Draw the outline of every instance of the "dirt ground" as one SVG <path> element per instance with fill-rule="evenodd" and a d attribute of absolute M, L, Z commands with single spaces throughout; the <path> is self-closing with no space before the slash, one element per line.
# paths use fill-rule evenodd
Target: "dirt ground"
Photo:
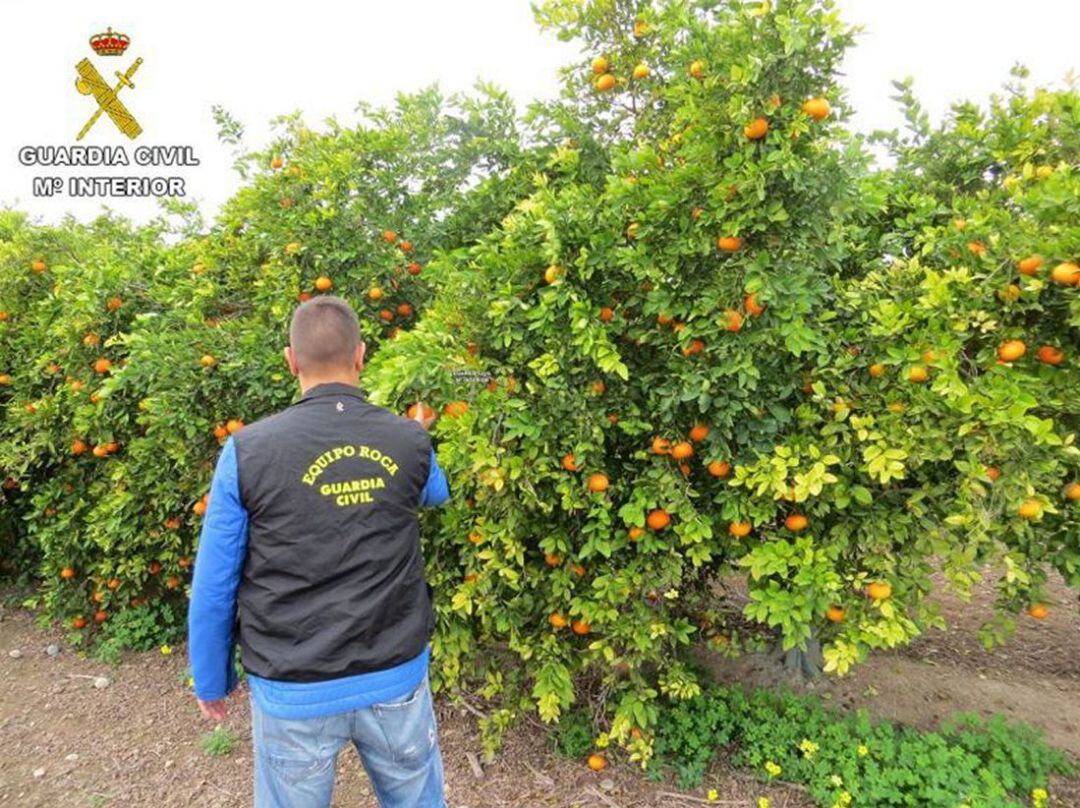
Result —
<path fill-rule="evenodd" d="M 192 698 L 183 686 L 185 649 L 178 646 L 171 655 L 131 654 L 114 670 L 65 648 L 53 658 L 43 651 L 50 642 L 62 643 L 62 632 L 41 632 L 24 611 L 0 612 L 0 806 L 245 806 L 251 804 L 251 754 L 247 695 L 235 696 L 227 724 L 240 740 L 231 755 L 210 758 L 201 751 L 200 738 L 214 726 L 199 717 Z M 1044 623 L 1026 620 L 1006 648 L 985 652 L 973 632 L 989 612 L 987 588 L 972 605 L 942 597 L 950 631 L 930 634 L 906 650 L 876 656 L 845 679 L 827 679 L 807 687 L 839 706 L 867 708 L 871 713 L 930 728 L 955 711 L 999 712 L 1043 727 L 1050 741 L 1080 757 L 1080 618 L 1075 597 L 1060 585 L 1055 593 L 1061 604 Z M 769 795 L 773 808 L 808 808 L 810 801 L 797 787 L 766 786 L 719 763 L 700 789 L 680 793 L 672 784 L 647 781 L 634 766 L 620 762 L 597 775 L 578 762 L 557 758 L 542 731 L 528 721 L 512 731 L 498 758 L 477 777 L 468 759 L 481 753 L 474 717 L 441 700 L 437 704 L 450 808 L 660 808 L 705 805 L 754 806 L 758 796 Z M 345 748 L 340 755 L 334 806 L 376 806 L 354 751 Z M 760 656 L 733 660 L 712 656 L 707 661 L 723 681 L 770 684 L 780 681 L 775 669 Z M 1052 783 L 1052 805 L 1080 808 L 1080 777 Z M 720 802 L 706 804 L 705 793 L 710 787 L 719 790 Z M 110 686 L 98 690 L 90 677 L 108 675 Z"/>

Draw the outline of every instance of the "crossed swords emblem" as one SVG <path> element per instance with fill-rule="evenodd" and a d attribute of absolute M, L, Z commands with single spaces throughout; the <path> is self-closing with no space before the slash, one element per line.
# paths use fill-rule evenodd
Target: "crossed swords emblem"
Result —
<path fill-rule="evenodd" d="M 123 87 L 134 89 L 134 85 L 130 80 L 142 63 L 142 57 L 135 60 L 125 73 L 114 72 L 119 80 L 115 87 L 110 87 L 91 62 L 86 57 L 75 66 L 79 76 L 75 83 L 77 90 L 84 95 L 93 95 L 98 104 L 98 108 L 78 134 L 76 140 L 82 140 L 104 112 L 111 119 L 118 129 L 130 138 L 135 139 L 142 132 L 142 128 L 127 108 L 118 98 L 118 94 Z"/>

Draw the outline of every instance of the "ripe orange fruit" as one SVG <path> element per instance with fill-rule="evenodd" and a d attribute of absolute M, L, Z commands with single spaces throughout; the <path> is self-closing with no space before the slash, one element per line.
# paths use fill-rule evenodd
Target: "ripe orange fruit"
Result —
<path fill-rule="evenodd" d="M 46 268 L 46 264 L 44 260 L 39 258 L 32 262 L 31 267 L 32 271 L 36 273 L 40 273 L 44 272 Z"/>
<path fill-rule="evenodd" d="M 229 434 L 225 426 L 225 425 L 220 424 L 215 426 L 213 432 L 214 436 L 220 441 L 223 441 Z"/>
<path fill-rule="evenodd" d="M 387 242 L 392 244 L 397 241 L 397 236 L 394 231 L 388 229 L 383 231 L 382 238 Z"/>
<path fill-rule="evenodd" d="M 630 737 L 635 740 L 640 739 L 644 736 L 642 732 L 638 727 L 632 727 L 630 731 Z"/>
<path fill-rule="evenodd" d="M 178 529 L 181 525 L 180 519 L 176 517 L 172 517 L 164 521 L 164 528 L 172 530 Z"/>
<path fill-rule="evenodd" d="M 106 302 L 106 307 L 108 311 L 116 311 L 122 307 L 123 303 L 121 297 L 109 297 Z"/>
<path fill-rule="evenodd" d="M 80 455 L 86 452 L 88 447 L 84 441 L 77 439 L 71 445 L 71 453 L 75 455 Z"/>
<path fill-rule="evenodd" d="M 607 761 L 605 756 L 599 753 L 594 753 L 588 757 L 587 764 L 590 769 L 594 771 L 600 771 L 607 767 Z"/>
<path fill-rule="evenodd" d="M 394 312 L 389 309 L 384 308 L 380 310 L 379 315 L 380 319 L 388 323 L 392 321 L 394 316 Z"/>
<path fill-rule="evenodd" d="M 375 302 L 379 300 L 383 297 L 383 293 L 381 289 L 376 286 L 372 286 L 368 291 L 367 295 L 370 301 Z"/>
<path fill-rule="evenodd" d="M 806 100 L 802 106 L 802 111 L 816 121 L 822 120 L 830 114 L 831 108 L 829 103 L 824 97 L 817 97 Z"/>
<path fill-rule="evenodd" d="M 705 70 L 704 62 L 700 60 L 695 60 L 689 65 L 688 72 L 692 78 L 699 79 L 703 77 Z"/>
<path fill-rule="evenodd" d="M 114 441 L 106 444 L 105 447 L 107 453 L 115 453 L 119 449 L 118 444 Z"/>
<path fill-rule="evenodd" d="M 411 241 L 406 239 L 402 239 L 398 245 L 400 250 L 405 253 L 411 252 L 413 248 L 413 245 Z"/>
<path fill-rule="evenodd" d="M 654 454 L 661 455 L 667 455 L 671 453 L 671 443 L 668 439 L 657 436 L 653 438 L 650 449 Z"/>
<path fill-rule="evenodd" d="M 87 620 L 83 616 L 78 616 L 71 621 L 72 628 L 79 629 L 85 628 L 87 624 Z"/>
<path fill-rule="evenodd" d="M 607 490 L 609 486 L 609 480 L 605 473 L 596 472 L 588 476 L 587 487 L 590 492 L 602 492 Z"/>
<path fill-rule="evenodd" d="M 407 270 L 410 275 L 416 276 L 421 274 L 422 268 L 419 263 L 414 261 L 407 266 Z"/>
<path fill-rule="evenodd" d="M 92 452 L 93 456 L 100 459 L 108 456 L 109 452 L 107 446 L 103 444 L 99 444 L 93 448 Z"/>
<path fill-rule="evenodd" d="M 304 303 L 312 299 L 313 295 L 307 291 L 303 291 L 298 294 L 297 298 L 299 302 Z"/>
<path fill-rule="evenodd" d="M 0 374 L 0 386 L 9 386 L 12 381 L 12 376 L 6 373 L 4 374 Z"/>
<path fill-rule="evenodd" d="M 583 577 L 586 572 L 585 568 L 579 564 L 574 564 L 570 565 L 570 571 L 579 576 L 579 577 Z"/>
<path fill-rule="evenodd" d="M 729 308 L 725 313 L 726 330 L 734 332 L 741 330 L 743 323 L 743 316 L 737 311 Z"/>
<path fill-rule="evenodd" d="M 93 365 L 93 370 L 98 373 L 101 374 L 107 373 L 112 366 L 111 360 L 105 358 L 98 358 Z"/>
<path fill-rule="evenodd" d="M 976 255 L 983 255 L 986 251 L 986 246 L 980 241 L 972 241 L 968 243 L 967 247 L 969 251 Z"/>
<path fill-rule="evenodd" d="M 1042 513 L 1042 507 L 1038 500 L 1034 499 L 1028 499 L 1019 506 L 1018 513 L 1021 518 L 1032 520 L 1039 518 Z"/>
<path fill-rule="evenodd" d="M 1028 608 L 1027 612 L 1033 619 L 1042 620 L 1048 616 L 1049 610 L 1045 604 L 1039 603 L 1033 603 Z"/>
<path fill-rule="evenodd" d="M 705 348 L 704 342 L 700 339 L 694 338 L 688 346 L 682 349 L 683 356 L 687 357 L 701 353 Z"/>
<path fill-rule="evenodd" d="M 83 390 L 85 386 L 83 382 L 79 380 L 72 380 L 70 383 L 70 388 L 72 392 L 79 392 Z M 90 397 L 91 403 L 96 403 L 96 393 Z"/>
<path fill-rule="evenodd" d="M 103 610 L 99 610 L 95 612 L 94 619 L 95 623 L 101 624 L 101 623 L 105 622 L 108 617 L 107 611 Z"/>
<path fill-rule="evenodd" d="M 603 394 L 606 390 L 606 384 L 601 380 L 597 380 L 591 383 L 591 389 L 593 393 L 599 395 Z"/>
<path fill-rule="evenodd" d="M 644 530 L 640 527 L 636 526 L 631 526 L 628 531 L 628 539 L 632 542 L 636 542 L 644 534 Z"/>
<path fill-rule="evenodd" d="M 161 570 L 161 564 L 157 561 L 152 561 L 148 566 L 148 570 L 149 574 L 154 575 L 158 574 Z"/>
<path fill-rule="evenodd" d="M 751 524 L 748 522 L 731 522 L 728 527 L 728 531 L 730 535 L 736 538 L 742 538 L 748 535 L 751 531 Z"/>
<path fill-rule="evenodd" d="M 282 168 L 283 164 L 283 159 L 279 156 L 274 156 L 272 159 L 270 164 L 272 169 L 276 170 Z"/>
<path fill-rule="evenodd" d="M 422 408 L 421 415 L 421 419 L 425 421 L 434 416 L 435 412 L 425 404 L 421 404 L 418 402 L 409 406 L 406 411 L 406 416 L 411 420 L 415 420 L 418 412 L 418 406 Z"/>
<path fill-rule="evenodd" d="M 1051 273 L 1051 279 L 1056 283 L 1063 285 L 1080 285 L 1080 266 L 1072 262 L 1066 262 L 1056 265 Z"/>
<path fill-rule="evenodd" d="M 564 469 L 572 472 L 578 469 L 574 455 L 572 453 L 568 453 L 561 459 L 561 464 Z"/>
<path fill-rule="evenodd" d="M 478 575 L 473 573 L 463 575 L 463 583 L 470 583 L 474 582 L 478 579 Z"/>
<path fill-rule="evenodd" d="M 805 529 L 808 525 L 808 519 L 804 514 L 794 513 L 788 516 L 785 521 L 785 525 L 787 529 L 793 532 L 799 532 Z"/>
<path fill-rule="evenodd" d="M 469 533 L 468 538 L 469 542 L 473 544 L 473 545 L 477 545 L 481 543 L 483 539 L 483 534 L 478 531 L 473 531 Z"/>
<path fill-rule="evenodd" d="M 908 376 L 909 381 L 915 383 L 924 383 L 928 378 L 929 374 L 927 368 L 921 365 L 915 365 L 910 368 Z"/>
<path fill-rule="evenodd" d="M 966 230 L 967 224 L 967 220 L 962 218 L 958 218 L 953 220 L 953 225 L 957 231 L 962 231 Z"/>
<path fill-rule="evenodd" d="M 737 236 L 722 236 L 717 239 L 717 245 L 720 250 L 726 252 L 734 252 L 739 250 L 742 245 L 742 238 Z"/>
<path fill-rule="evenodd" d="M 75 577 L 76 573 L 74 569 L 69 567 L 66 567 L 61 570 L 60 575 L 61 579 L 69 580 Z"/>
<path fill-rule="evenodd" d="M 328 291 L 333 288 L 333 282 L 328 276 L 319 276 L 315 281 L 315 289 L 322 292 Z"/>
<path fill-rule="evenodd" d="M 648 514 L 646 521 L 649 528 L 655 531 L 660 531 L 666 528 L 670 523 L 670 517 L 664 509 L 655 509 Z"/>
<path fill-rule="evenodd" d="M 671 453 L 671 457 L 676 460 L 683 460 L 687 459 L 693 455 L 693 447 L 691 443 L 687 441 L 681 441 L 672 446 Z"/>
<path fill-rule="evenodd" d="M 207 503 L 203 500 L 198 500 L 192 507 L 193 512 L 200 517 L 204 515 L 207 509 Z"/>
<path fill-rule="evenodd" d="M 551 265 L 545 270 L 544 275 L 545 282 L 549 284 L 555 284 L 561 277 L 563 273 L 563 269 L 556 265 Z"/>
<path fill-rule="evenodd" d="M 728 476 L 730 469 L 730 465 L 725 461 L 721 461 L 713 460 L 708 464 L 707 469 L 710 475 L 720 478 Z"/>
<path fill-rule="evenodd" d="M 207 354 L 200 357 L 200 365 L 207 368 L 215 366 L 217 362 L 216 358 L 211 355 Z"/>
<path fill-rule="evenodd" d="M 545 564 L 550 567 L 557 567 L 561 565 L 562 561 L 560 556 L 554 553 L 547 553 L 544 557 Z"/>
<path fill-rule="evenodd" d="M 764 138 L 768 132 L 769 126 L 768 121 L 762 117 L 757 117 L 748 123 L 744 128 L 744 134 L 746 138 L 753 140 L 758 140 Z"/>
<path fill-rule="evenodd" d="M 835 605 L 830 605 L 826 611 L 826 616 L 831 622 L 838 623 L 842 622 L 845 618 L 845 611 L 841 606 Z"/>
<path fill-rule="evenodd" d="M 598 76 L 607 73 L 609 65 L 608 59 L 603 56 L 596 56 L 592 62 L 592 72 Z"/>
<path fill-rule="evenodd" d="M 225 428 L 228 434 L 232 435 L 244 428 L 244 422 L 239 419 L 231 419 L 226 422 Z"/>
<path fill-rule="evenodd" d="M 452 419 L 457 418 L 467 413 L 469 408 L 467 402 L 459 400 L 450 402 L 444 407 L 443 414 L 446 417 Z"/>
<path fill-rule="evenodd" d="M 109 580 L 106 585 L 108 589 L 113 590 L 118 589 L 121 583 L 119 579 L 114 577 Z"/>
<path fill-rule="evenodd" d="M 1058 347 L 1047 345 L 1043 345 L 1038 348 L 1036 355 L 1037 359 L 1044 363 L 1052 365 L 1059 365 L 1063 363 L 1065 359 L 1065 354 Z"/>
<path fill-rule="evenodd" d="M 557 612 L 553 612 L 548 616 L 548 621 L 553 628 L 558 629 L 564 628 L 569 623 L 564 616 Z"/>
<path fill-rule="evenodd" d="M 0 310 L 0 322 L 8 320 L 10 316 L 9 312 L 5 310 Z"/>
<path fill-rule="evenodd" d="M 165 584 L 168 589 L 175 589 L 179 587 L 181 582 L 180 578 L 174 575 L 167 577 Z"/>
<path fill-rule="evenodd" d="M 1000 478 L 1001 474 L 1000 470 L 996 467 L 992 466 L 987 466 L 984 471 L 985 475 L 989 479 L 993 482 L 995 482 Z"/>
<path fill-rule="evenodd" d="M 764 311 L 766 307 L 758 302 L 756 293 L 752 293 L 745 298 L 744 303 L 744 307 L 750 316 L 755 317 L 760 316 Z"/>
<path fill-rule="evenodd" d="M 609 91 L 615 87 L 616 81 L 615 77 L 609 73 L 605 73 L 597 78 L 594 83 L 594 86 L 598 91 L 603 92 Z"/>
<path fill-rule="evenodd" d="M 1044 260 L 1042 256 L 1035 254 L 1017 261 L 1017 268 L 1020 274 L 1028 276 L 1033 276 L 1037 275 L 1039 271 L 1044 264 Z"/>
<path fill-rule="evenodd" d="M 646 35 L 649 31 L 649 27 L 647 23 L 640 20 L 636 20 L 633 29 L 633 36 L 640 39 Z"/>
<path fill-rule="evenodd" d="M 890 583 L 886 582 L 875 581 L 866 585 L 866 592 L 867 596 L 874 600 L 886 600 L 892 597 L 892 588 Z"/>
<path fill-rule="evenodd" d="M 1080 500 L 1080 483 L 1076 482 L 1072 482 L 1067 484 L 1064 490 L 1064 496 L 1069 501 L 1075 501 Z"/>
<path fill-rule="evenodd" d="M 606 323 L 611 321 L 614 316 L 614 310 L 610 307 L 601 307 L 599 317 L 601 321 Z"/>
<path fill-rule="evenodd" d="M 649 67 L 643 63 L 639 63 L 634 68 L 632 73 L 634 80 L 642 80 L 648 77 L 650 73 Z"/>
<path fill-rule="evenodd" d="M 571 628 L 574 633 L 583 636 L 589 634 L 591 630 L 590 624 L 585 619 L 574 619 L 571 623 Z"/>
<path fill-rule="evenodd" d="M 1026 352 L 1026 345 L 1022 340 L 1007 340 L 1001 343 L 997 350 L 997 356 L 1003 362 L 1012 362 L 1021 358 Z"/>
<path fill-rule="evenodd" d="M 710 432 L 710 428 L 707 424 L 694 424 L 689 433 L 689 437 L 691 441 L 700 443 L 706 439 Z"/>

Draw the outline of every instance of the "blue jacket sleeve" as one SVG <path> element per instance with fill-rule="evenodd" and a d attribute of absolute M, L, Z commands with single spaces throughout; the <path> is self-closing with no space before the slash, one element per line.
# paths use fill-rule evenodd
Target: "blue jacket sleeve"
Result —
<path fill-rule="evenodd" d="M 188 616 L 189 654 L 195 694 L 201 701 L 221 700 L 236 688 L 238 680 L 233 661 L 235 639 L 236 595 L 247 549 L 248 531 L 248 514 L 241 503 L 235 447 L 231 438 L 225 444 L 216 466 L 196 557 Z"/>
<path fill-rule="evenodd" d="M 448 482 L 444 473 L 438 463 L 434 449 L 431 449 L 429 475 L 421 493 L 420 503 L 421 507 L 437 506 L 446 502 L 449 498 Z"/>

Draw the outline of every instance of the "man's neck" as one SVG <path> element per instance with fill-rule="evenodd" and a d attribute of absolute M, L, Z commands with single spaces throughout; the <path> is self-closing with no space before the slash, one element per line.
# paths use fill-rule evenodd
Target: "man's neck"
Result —
<path fill-rule="evenodd" d="M 299 379 L 302 394 L 306 394 L 312 389 L 320 385 L 333 384 L 338 384 L 359 387 L 359 376 L 355 374 L 351 375 L 340 375 L 321 377 L 309 377 L 303 374 Z"/>

